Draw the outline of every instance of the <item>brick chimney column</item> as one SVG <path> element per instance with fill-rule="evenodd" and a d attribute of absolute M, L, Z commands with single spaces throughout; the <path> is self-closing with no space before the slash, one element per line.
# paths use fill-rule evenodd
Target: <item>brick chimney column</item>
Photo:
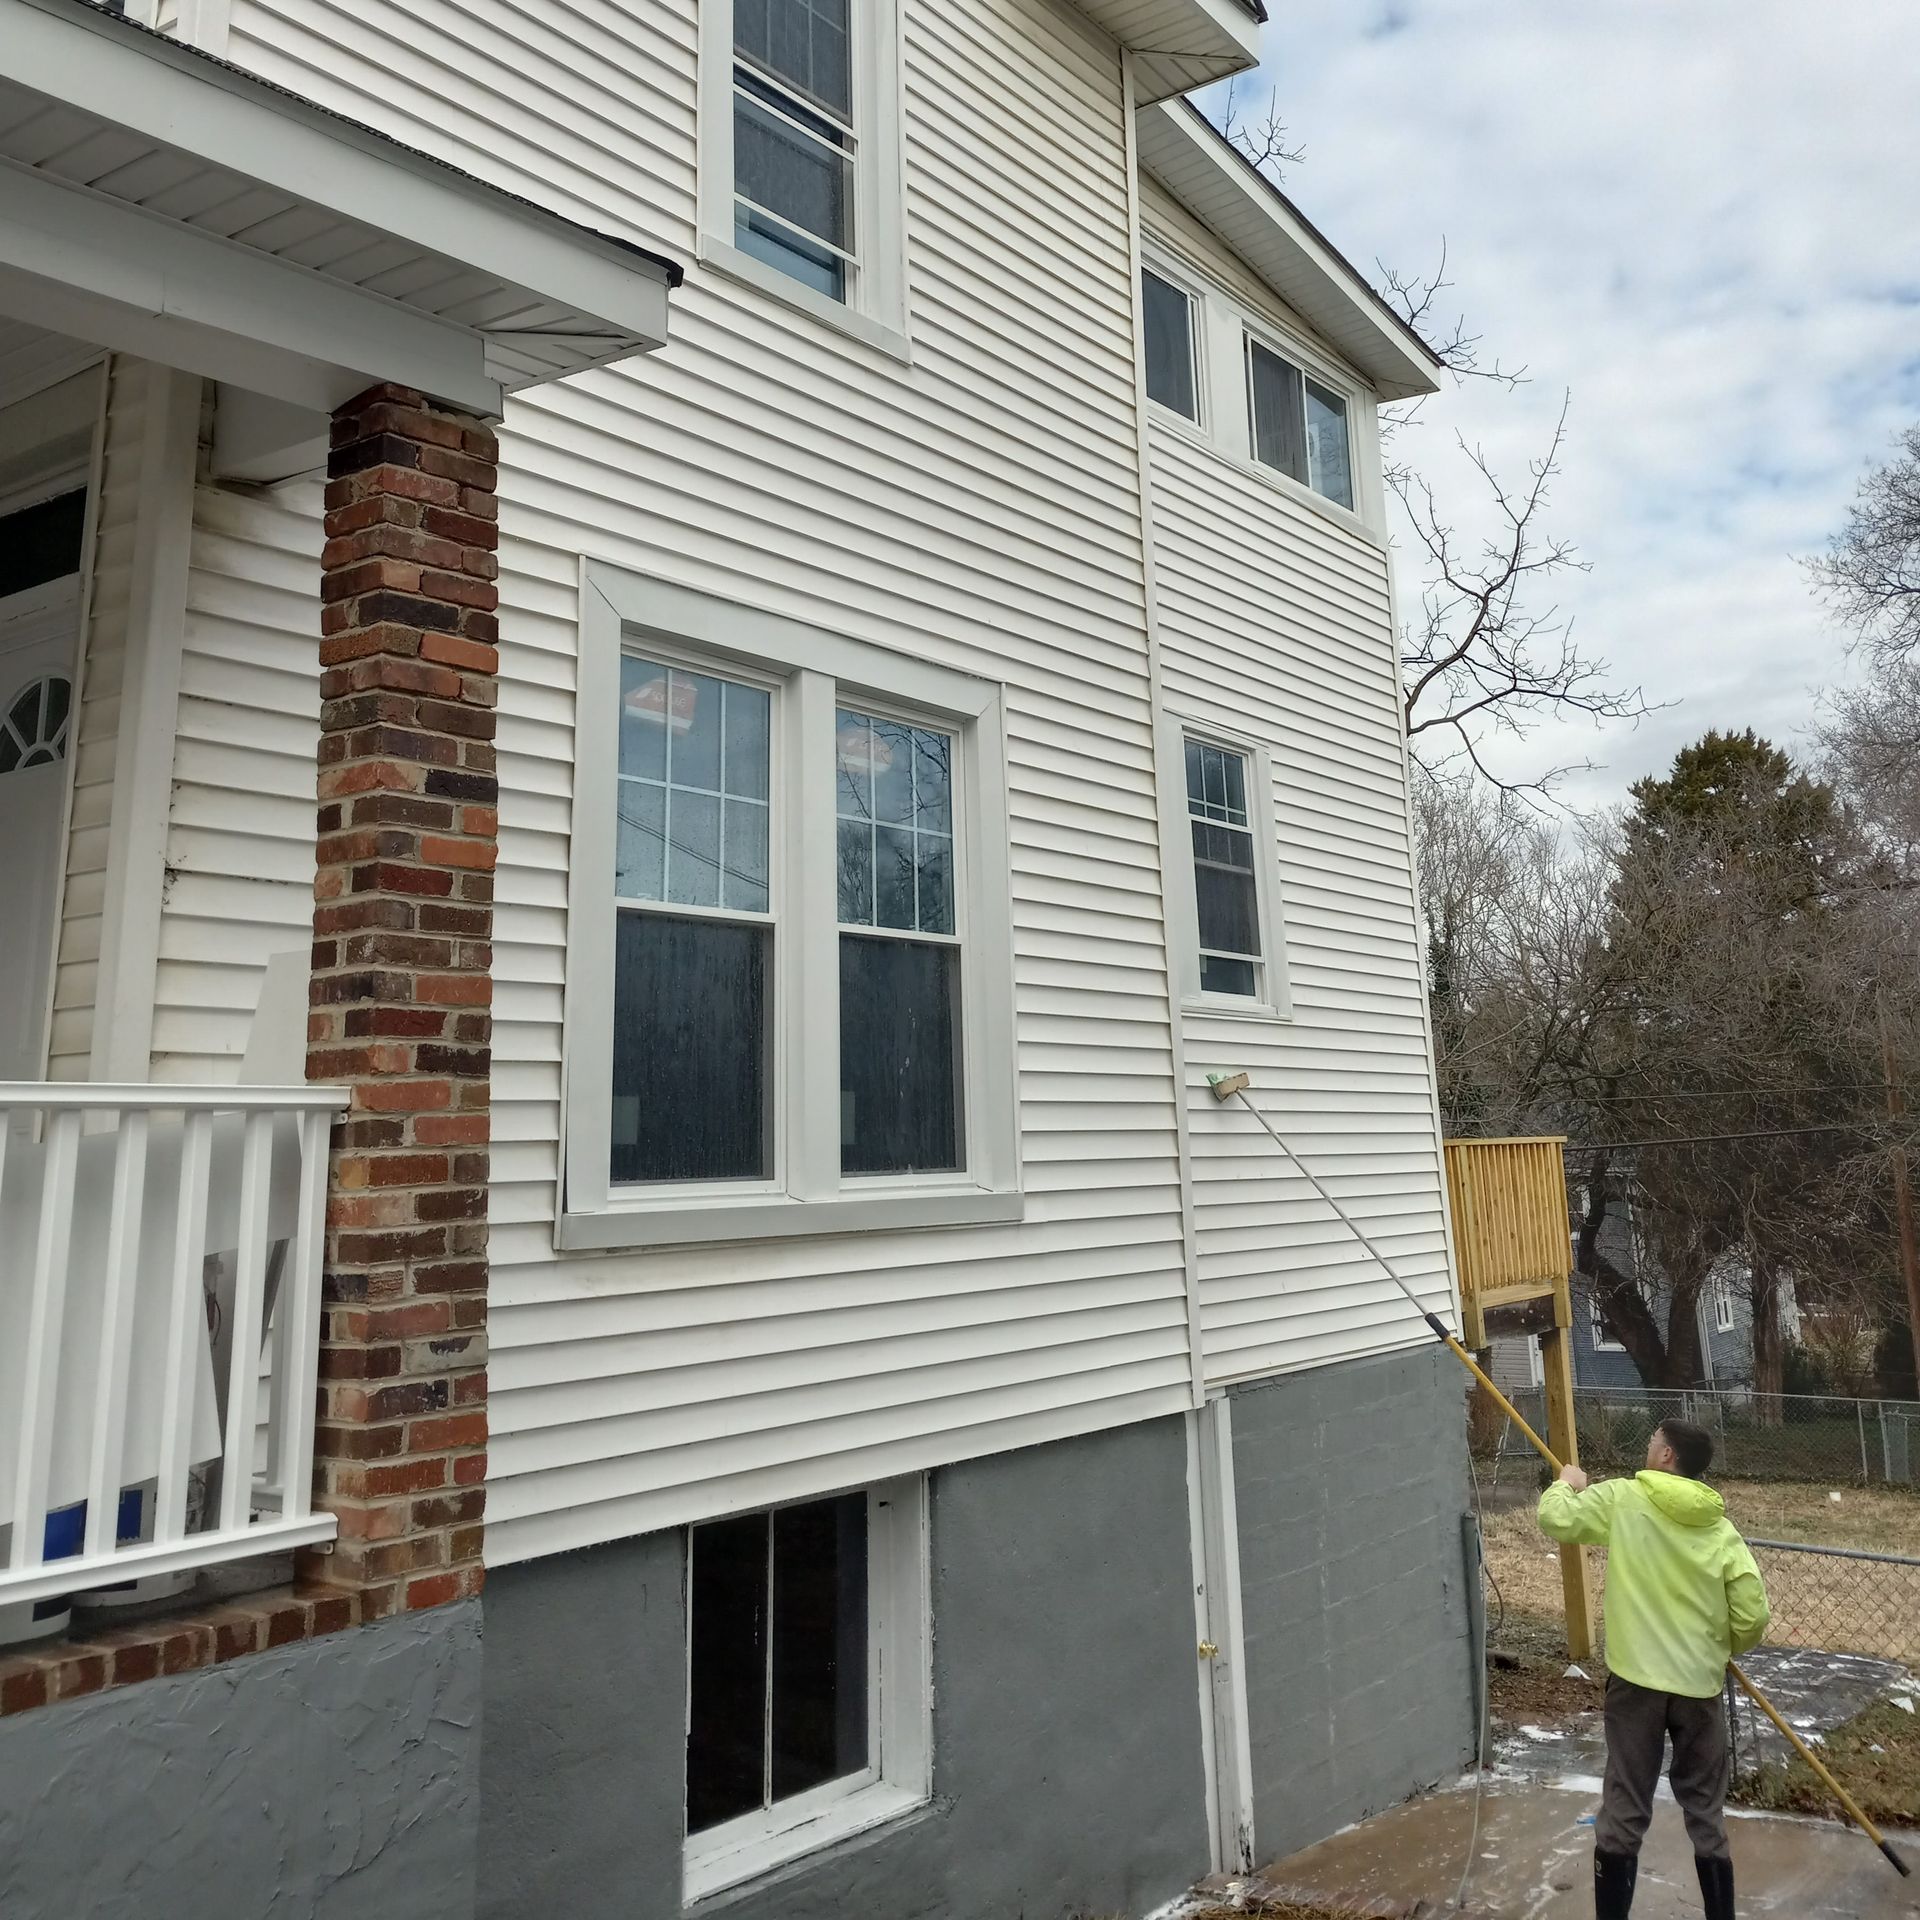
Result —
<path fill-rule="evenodd" d="M 497 442 L 488 427 L 401 387 L 377 386 L 341 407 L 333 418 L 323 553 L 318 837 L 307 1078 L 350 1088 L 352 1103 L 333 1133 L 327 1208 L 315 1499 L 340 1517 L 337 1543 L 302 1559 L 303 1576 L 360 1590 L 363 1618 L 477 1594 L 483 1577 L 492 907 L 496 844 Z"/>

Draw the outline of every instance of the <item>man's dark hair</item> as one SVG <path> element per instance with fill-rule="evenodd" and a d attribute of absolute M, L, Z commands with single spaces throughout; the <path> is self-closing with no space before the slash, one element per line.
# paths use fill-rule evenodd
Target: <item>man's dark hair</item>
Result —
<path fill-rule="evenodd" d="M 1661 1422 L 1657 1430 L 1673 1450 L 1680 1473 L 1689 1478 L 1697 1480 L 1704 1478 L 1713 1460 L 1714 1442 L 1711 1433 L 1699 1425 L 1677 1418 L 1671 1418 Z"/>

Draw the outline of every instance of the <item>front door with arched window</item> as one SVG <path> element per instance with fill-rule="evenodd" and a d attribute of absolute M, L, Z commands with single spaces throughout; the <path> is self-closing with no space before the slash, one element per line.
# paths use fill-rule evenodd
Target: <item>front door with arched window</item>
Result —
<path fill-rule="evenodd" d="M 71 574 L 0 599 L 0 1080 L 40 1080 L 45 1074 L 56 934 L 62 894 L 61 871 L 68 754 L 75 725 L 72 694 L 79 605 L 78 577 Z"/>

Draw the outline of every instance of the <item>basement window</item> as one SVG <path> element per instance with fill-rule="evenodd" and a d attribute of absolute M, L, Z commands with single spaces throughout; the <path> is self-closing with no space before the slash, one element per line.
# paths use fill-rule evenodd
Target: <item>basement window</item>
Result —
<path fill-rule="evenodd" d="M 914 1479 L 705 1523 L 689 1532 L 685 1899 L 692 1901 L 922 1805 L 929 1793 L 924 1481 Z"/>

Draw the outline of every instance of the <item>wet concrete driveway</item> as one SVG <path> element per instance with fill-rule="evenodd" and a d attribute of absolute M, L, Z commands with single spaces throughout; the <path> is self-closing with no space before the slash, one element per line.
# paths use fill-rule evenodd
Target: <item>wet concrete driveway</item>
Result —
<path fill-rule="evenodd" d="M 1438 1916 L 1449 1912 L 1463 1866 L 1472 1817 L 1471 1792 L 1455 1789 L 1412 1802 L 1273 1865 L 1253 1883 L 1297 1898 L 1389 1903 L 1390 1910 Z M 1478 1856 L 1468 1896 L 1468 1912 L 1494 1920 L 1565 1920 L 1591 1915 L 1592 1822 L 1599 1782 L 1535 1783 L 1508 1779 L 1491 1786 L 1483 1799 Z M 1824 1822 L 1738 1815 L 1730 1820 L 1739 1913 L 1839 1920 L 1907 1920 L 1920 1913 L 1920 1877 L 1901 1880 L 1867 1839 Z M 1695 1920 L 1702 1909 L 1690 1849 L 1677 1808 L 1663 1796 L 1644 1850 L 1634 1920 Z M 1920 1874 L 1920 1835 L 1891 1836 Z"/>

